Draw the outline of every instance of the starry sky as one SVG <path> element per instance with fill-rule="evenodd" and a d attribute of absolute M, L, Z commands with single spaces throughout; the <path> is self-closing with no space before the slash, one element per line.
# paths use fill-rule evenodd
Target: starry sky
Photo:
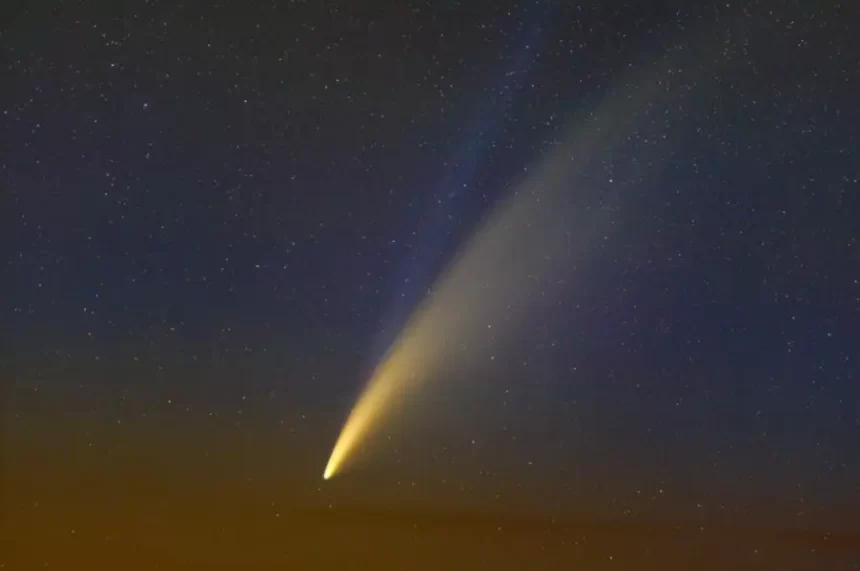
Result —
<path fill-rule="evenodd" d="M 801 534 L 788 561 L 802 568 L 860 565 L 857 551 L 832 553 L 818 544 L 860 531 L 860 134 L 860 11 L 850 3 L 815 1 L 576 3 L 550 1 L 326 2 L 14 2 L 3 6 L 0 175 L 0 362 L 3 504 L 0 566 L 114 565 L 132 553 L 143 568 L 275 568 L 279 565 L 373 561 L 387 568 L 419 568 L 408 553 L 431 553 L 425 564 L 485 549 L 489 568 L 520 568 L 543 557 L 544 568 L 616 568 L 619 563 L 683 569 L 697 554 L 678 555 L 675 545 L 706 541 L 717 554 L 731 541 L 740 568 L 787 556 L 784 548 L 765 549 L 776 531 Z M 341 478 L 324 483 L 320 476 L 337 435 L 366 380 L 435 282 L 497 206 L 519 191 L 576 135 L 577 179 L 555 179 L 551 192 L 571 198 L 577 215 L 534 221 L 573 236 L 582 251 L 546 304 L 507 334 L 492 360 L 425 394 L 420 409 L 386 425 L 366 461 Z M 340 537 L 342 548 L 323 547 L 323 537 Z M 700 534 L 679 540 L 664 529 Z M 518 256 L 550 256 L 536 246 Z M 382 555 L 372 545 L 398 545 Z"/>

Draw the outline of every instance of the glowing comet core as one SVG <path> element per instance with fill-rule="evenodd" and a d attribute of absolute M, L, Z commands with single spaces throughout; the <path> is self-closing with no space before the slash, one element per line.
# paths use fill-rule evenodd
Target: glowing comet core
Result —
<path fill-rule="evenodd" d="M 329 479 L 339 470 L 346 458 L 352 454 L 359 442 L 365 439 L 390 407 L 393 400 L 408 387 L 409 382 L 417 379 L 415 371 L 424 363 L 419 352 L 414 351 L 415 343 L 415 335 L 401 335 L 400 341 L 389 351 L 388 355 L 374 372 L 367 386 L 348 417 L 327 463 L 323 476 L 325 480 Z"/>
<path fill-rule="evenodd" d="M 359 441 L 363 439 L 390 402 L 393 394 L 399 385 L 394 376 L 397 371 L 387 360 L 379 370 L 373 376 L 367 388 L 351 412 L 342 430 L 326 466 L 323 477 L 327 480 L 334 475 L 347 456 L 351 454 Z"/>

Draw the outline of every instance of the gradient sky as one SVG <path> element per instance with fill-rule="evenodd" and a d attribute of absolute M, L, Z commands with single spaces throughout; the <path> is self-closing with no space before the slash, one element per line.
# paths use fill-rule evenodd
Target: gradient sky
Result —
<path fill-rule="evenodd" d="M 172 545 L 130 514 L 176 522 L 174 536 L 198 537 L 249 509 L 264 541 L 278 517 L 293 510 L 441 510 L 626 523 L 658 522 L 860 533 L 860 143 L 860 47 L 857 9 L 823 2 L 585 4 L 506 2 L 256 2 L 229 4 L 19 2 L 3 7 L 0 175 L 0 378 L 3 388 L 4 536 L 0 548 L 12 546 L 22 562 L 87 561 L 110 533 L 111 508 L 125 524 L 111 546 L 148 545 L 149 564 L 190 565 L 204 547 Z M 340 429 L 367 378 L 427 291 L 490 213 L 576 134 L 609 133 L 619 137 L 582 139 L 576 181 L 560 177 L 551 191 L 576 203 L 577 217 L 553 216 L 551 224 L 589 247 L 564 273 L 569 283 L 524 323 L 504 331 L 505 342 L 483 366 L 447 371 L 447 381 L 398 414 L 351 473 L 325 484 L 319 477 Z"/>

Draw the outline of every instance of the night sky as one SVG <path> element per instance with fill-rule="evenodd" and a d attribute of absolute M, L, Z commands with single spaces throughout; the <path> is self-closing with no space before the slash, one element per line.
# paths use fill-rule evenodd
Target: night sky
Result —
<path fill-rule="evenodd" d="M 2 398 L 0 568 L 282 569 L 530 569 L 839 569 L 860 567 L 860 27 L 860 8 L 821 1 L 685 2 L 323 2 L 14 2 L 2 7 L 0 198 L 0 382 Z M 578 255 L 559 258 L 510 231 L 519 261 L 552 257 L 553 269 L 516 326 L 506 326 L 504 310 L 468 369 L 450 368 L 384 426 L 352 469 L 325 483 L 321 474 L 344 421 L 369 377 L 420 303 L 504 200 L 528 195 L 534 174 L 563 159 L 577 165 L 576 179 L 560 175 L 550 189 L 572 208 L 529 223 L 570 237 Z M 509 275 L 490 275 L 486 281 L 504 287 Z"/>

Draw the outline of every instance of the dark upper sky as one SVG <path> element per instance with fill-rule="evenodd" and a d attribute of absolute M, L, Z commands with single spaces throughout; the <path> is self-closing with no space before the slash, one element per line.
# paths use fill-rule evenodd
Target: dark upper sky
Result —
<path fill-rule="evenodd" d="M 858 10 L 849 3 L 763 1 L 728 3 L 382 2 L 113 3 L 39 2 L 4 6 L 2 78 L 0 342 L 10 478 L 30 471 L 28 450 L 76 449 L 57 470 L 99 466 L 123 443 L 194 471 L 187 452 L 230 447 L 234 479 L 273 482 L 284 474 L 303 503 L 493 505 L 577 511 L 606 517 L 701 518 L 737 523 L 758 519 L 801 527 L 856 527 L 860 476 L 860 139 Z M 520 336 L 501 363 L 484 373 L 475 394 L 451 394 L 443 415 L 431 415 L 391 438 L 390 445 L 339 488 L 320 490 L 319 475 L 338 430 L 367 375 L 433 280 L 482 219 L 570 130 L 586 120 L 635 73 L 659 79 L 657 94 L 624 145 L 589 166 L 596 209 L 607 192 L 625 207 L 553 312 Z"/>

